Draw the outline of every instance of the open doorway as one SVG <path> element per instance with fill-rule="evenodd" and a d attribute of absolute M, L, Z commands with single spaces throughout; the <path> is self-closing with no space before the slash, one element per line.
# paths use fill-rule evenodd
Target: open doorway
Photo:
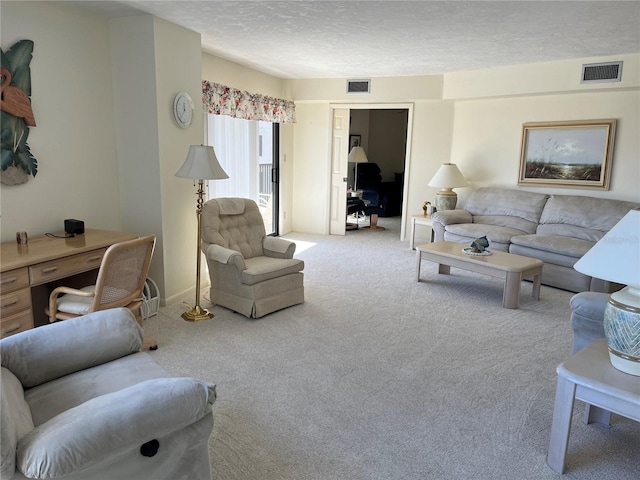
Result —
<path fill-rule="evenodd" d="M 405 200 L 407 188 L 405 180 L 409 170 L 413 104 L 354 104 L 352 105 L 332 105 L 334 110 L 333 123 L 332 167 L 330 209 L 331 215 L 330 234 L 345 235 L 344 221 L 339 223 L 337 213 L 346 211 L 347 195 L 343 194 L 350 187 L 357 187 L 359 191 L 364 184 L 355 180 L 355 165 L 345 162 L 348 151 L 354 141 L 364 148 L 367 156 L 367 163 L 358 163 L 358 177 L 371 172 L 382 190 L 379 200 L 385 216 L 400 216 L 402 221 L 406 214 Z M 349 141 L 341 136 L 341 124 L 346 124 L 341 115 L 348 117 L 348 133 Z M 401 221 L 400 239 L 404 238 L 405 222 Z M 343 160 L 345 164 L 344 170 L 340 166 Z"/>
<path fill-rule="evenodd" d="M 348 177 L 348 186 L 352 186 L 363 192 L 364 198 L 376 204 L 381 209 L 380 217 L 393 217 L 402 215 L 402 206 L 407 139 L 408 119 L 409 110 L 405 108 L 393 109 L 379 108 L 377 109 L 350 109 L 350 116 L 349 139 L 357 142 L 365 151 L 368 161 L 362 164 L 349 164 Z"/>

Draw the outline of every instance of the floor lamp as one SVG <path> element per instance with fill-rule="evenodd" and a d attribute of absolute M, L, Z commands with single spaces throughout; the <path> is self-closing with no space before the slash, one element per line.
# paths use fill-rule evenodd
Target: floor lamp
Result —
<path fill-rule="evenodd" d="M 225 179 L 229 178 L 218 162 L 213 147 L 201 145 L 190 145 L 187 157 L 183 164 L 175 175 L 181 178 L 186 178 L 198 181 L 197 200 L 197 207 L 196 211 L 197 219 L 196 282 L 195 305 L 192 309 L 187 303 L 189 309 L 181 315 L 184 320 L 194 322 L 213 318 L 214 315 L 200 306 L 200 286 L 201 264 L 201 221 L 204 191 L 203 186 L 205 180 Z"/>
<path fill-rule="evenodd" d="M 357 182 L 358 178 L 357 171 L 359 163 L 367 163 L 368 159 L 364 150 L 362 146 L 354 146 L 351 150 L 348 156 L 348 162 L 355 163 L 354 193 L 357 191 Z"/>

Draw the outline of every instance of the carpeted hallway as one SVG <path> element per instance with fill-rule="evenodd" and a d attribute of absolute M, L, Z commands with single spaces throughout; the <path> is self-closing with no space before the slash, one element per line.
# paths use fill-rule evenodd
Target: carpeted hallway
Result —
<path fill-rule="evenodd" d="M 400 218 L 380 218 L 384 231 L 351 230 L 345 237 L 298 234 L 285 235 L 298 244 L 296 256 L 305 261 L 305 303 L 253 321 L 220 307 L 214 307 L 215 319 L 191 325 L 180 318 L 181 303 L 164 308 L 145 323 L 145 334 L 157 337 L 160 349 L 150 354 L 173 375 L 200 377 L 219 386 L 209 451 L 215 480 L 269 480 L 552 479 L 561 478 L 545 464 L 555 389 L 555 368 L 571 353 L 570 303 L 571 293 L 543 286 L 540 301 L 531 299 L 531 284 L 523 283 L 520 310 L 501 309 L 502 283 L 481 275 L 454 269 L 451 276 L 438 276 L 436 266 L 424 261 L 420 284 L 414 280 L 415 252 L 408 249 L 408 241 L 400 242 Z M 640 424 L 615 415 L 612 427 L 582 424 L 582 404 L 577 402 L 564 479 L 640 479 Z"/>

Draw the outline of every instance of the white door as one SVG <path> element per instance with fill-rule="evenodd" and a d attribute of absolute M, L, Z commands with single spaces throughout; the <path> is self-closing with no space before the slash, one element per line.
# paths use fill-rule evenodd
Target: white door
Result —
<path fill-rule="evenodd" d="M 346 225 L 346 206 L 348 163 L 349 127 L 349 109 L 341 109 L 333 109 L 332 149 L 331 160 L 331 183 L 330 206 L 330 234 L 337 235 L 345 235 Z"/>

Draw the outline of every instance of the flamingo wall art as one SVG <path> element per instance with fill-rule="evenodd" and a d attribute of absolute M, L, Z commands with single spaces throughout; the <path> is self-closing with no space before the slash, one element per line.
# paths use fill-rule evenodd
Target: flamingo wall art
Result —
<path fill-rule="evenodd" d="M 37 162 L 31 152 L 27 143 L 29 132 L 29 127 L 35 127 L 36 123 L 30 100 L 31 90 L 30 65 L 34 44 L 32 40 L 21 40 L 15 44 L 7 51 L 0 49 L 0 75 L 1 79 L 0 92 L 0 180 L 3 184 L 14 185 L 25 183 L 30 175 L 37 176 Z"/>

